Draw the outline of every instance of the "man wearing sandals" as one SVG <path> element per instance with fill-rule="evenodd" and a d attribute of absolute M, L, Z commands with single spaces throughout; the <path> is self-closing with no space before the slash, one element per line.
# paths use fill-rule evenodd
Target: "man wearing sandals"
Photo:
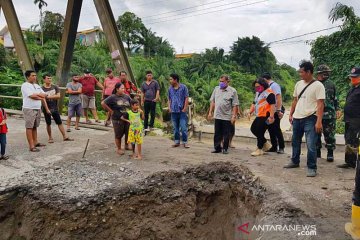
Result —
<path fill-rule="evenodd" d="M 72 73 L 72 82 L 67 83 L 66 87 L 66 91 L 69 95 L 68 111 L 67 126 L 67 132 L 71 132 L 70 128 L 71 120 L 72 117 L 76 116 L 75 121 L 75 130 L 80 130 L 79 128 L 79 124 L 80 118 L 82 115 L 82 107 L 81 98 L 80 96 L 82 92 L 82 86 L 80 82 L 79 84 L 79 78 L 78 74 L 74 73 L 73 75 Z"/>
<path fill-rule="evenodd" d="M 58 86 L 52 84 L 52 79 L 50 75 L 49 74 L 45 74 L 44 76 L 43 74 L 43 83 L 42 90 L 46 93 L 45 97 L 46 103 L 50 112 L 48 114 L 43 106 L 43 111 L 47 127 L 47 131 L 49 139 L 48 138 L 48 143 L 54 143 L 53 136 L 52 138 L 51 122 L 51 118 L 54 118 L 53 119 L 58 126 L 58 128 L 63 136 L 63 140 L 66 141 L 72 141 L 74 140 L 68 137 L 67 138 L 65 131 L 58 108 L 58 99 L 60 99 L 60 91 Z"/>
<path fill-rule="evenodd" d="M 95 119 L 95 122 L 100 123 L 97 113 L 95 102 L 95 86 L 97 86 L 101 89 L 103 89 L 103 85 L 91 74 L 90 70 L 86 69 L 84 72 L 84 76 L 79 81 L 82 85 L 82 96 L 81 94 L 82 102 L 82 106 L 86 120 L 86 123 L 91 123 L 88 116 L 88 109 L 90 109 Z"/>
<path fill-rule="evenodd" d="M 22 84 L 21 89 L 22 94 L 23 98 L 23 114 L 25 122 L 26 131 L 26 135 L 29 146 L 30 152 L 37 152 L 41 151 L 36 147 L 42 147 L 46 145 L 38 143 L 37 136 L 37 128 L 39 127 L 41 115 L 41 107 L 43 102 L 44 106 L 47 113 L 51 113 L 47 106 L 45 99 L 46 95 L 40 86 L 36 84 L 36 80 L 37 80 L 35 71 L 31 70 L 25 71 L 25 76 L 27 80 L 26 82 Z"/>

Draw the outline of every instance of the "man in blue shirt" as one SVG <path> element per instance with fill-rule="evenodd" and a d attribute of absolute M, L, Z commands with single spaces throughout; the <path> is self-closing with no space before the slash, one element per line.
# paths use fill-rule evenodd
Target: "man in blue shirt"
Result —
<path fill-rule="evenodd" d="M 173 125 L 174 135 L 174 143 L 173 147 L 180 147 L 180 130 L 181 128 L 182 141 L 185 148 L 189 148 L 187 143 L 188 133 L 187 123 L 188 124 L 187 110 L 188 104 L 188 98 L 189 96 L 187 87 L 179 82 L 180 79 L 178 74 L 172 73 L 169 78 L 171 87 L 170 85 L 168 92 L 168 107 L 170 114 L 171 112 L 171 117 Z"/>

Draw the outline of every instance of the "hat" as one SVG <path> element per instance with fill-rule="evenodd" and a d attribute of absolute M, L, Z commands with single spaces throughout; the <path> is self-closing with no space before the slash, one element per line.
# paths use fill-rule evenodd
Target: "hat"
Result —
<path fill-rule="evenodd" d="M 324 64 L 320 65 L 317 67 L 317 74 L 318 74 L 326 72 L 331 72 L 331 69 L 329 68 L 330 67 Z"/>
<path fill-rule="evenodd" d="M 360 67 L 354 67 L 353 69 L 352 67 L 351 74 L 350 72 L 349 77 L 356 77 L 360 76 Z"/>
<path fill-rule="evenodd" d="M 87 74 L 91 73 L 89 69 L 85 69 L 84 72 L 86 74 Z"/>

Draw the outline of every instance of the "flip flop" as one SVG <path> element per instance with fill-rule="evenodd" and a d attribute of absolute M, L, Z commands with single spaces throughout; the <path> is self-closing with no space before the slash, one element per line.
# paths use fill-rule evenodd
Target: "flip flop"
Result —
<path fill-rule="evenodd" d="M 71 129 L 67 129 L 67 132 L 71 132 Z"/>
<path fill-rule="evenodd" d="M 75 130 L 80 130 L 80 128 L 75 128 Z"/>
<path fill-rule="evenodd" d="M 87 124 L 91 124 L 92 122 L 89 120 L 86 121 Z"/>
<path fill-rule="evenodd" d="M 47 145 L 40 143 L 38 143 L 34 146 L 37 147 L 45 147 Z"/>
<path fill-rule="evenodd" d="M 65 141 L 73 141 L 75 140 L 68 137 L 62 140 Z"/>
<path fill-rule="evenodd" d="M 33 148 L 32 149 L 31 147 L 30 152 L 40 152 L 40 150 L 35 147 Z"/>
<path fill-rule="evenodd" d="M 121 150 L 119 151 L 120 150 L 115 151 L 117 152 L 117 154 L 121 156 L 125 154 L 125 152 Z"/>
<path fill-rule="evenodd" d="M 142 160 L 142 157 L 140 157 L 136 156 L 136 157 L 133 158 L 137 160 Z"/>
<path fill-rule="evenodd" d="M 53 139 L 49 139 L 48 142 L 49 143 L 54 143 L 54 140 Z"/>

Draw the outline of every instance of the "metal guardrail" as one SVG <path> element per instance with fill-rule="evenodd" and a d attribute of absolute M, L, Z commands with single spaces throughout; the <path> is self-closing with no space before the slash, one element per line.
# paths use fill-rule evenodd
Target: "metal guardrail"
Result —
<path fill-rule="evenodd" d="M 0 82 L 0 87 L 20 87 L 23 85 L 17 84 L 1 84 Z M 16 96 L 0 95 L 0 98 L 18 99 L 22 99 L 22 97 Z M 102 90 L 95 90 L 96 93 L 102 93 Z M 65 87 L 59 87 L 59 89 L 64 90 L 67 88 Z"/>

